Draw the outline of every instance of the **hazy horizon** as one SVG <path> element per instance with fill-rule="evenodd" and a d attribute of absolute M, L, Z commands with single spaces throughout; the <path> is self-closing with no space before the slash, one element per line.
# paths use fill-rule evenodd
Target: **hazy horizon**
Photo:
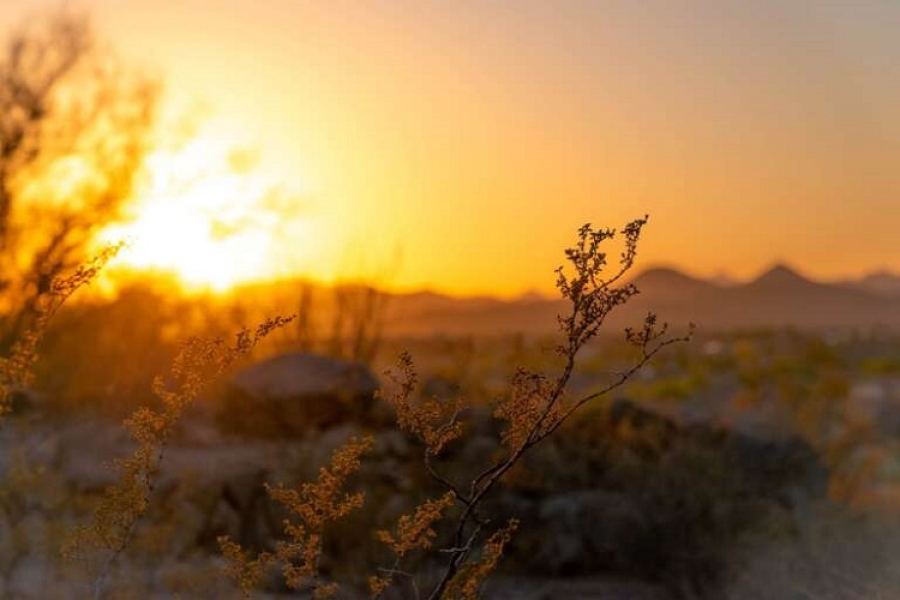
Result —
<path fill-rule="evenodd" d="M 138 267 L 174 268 L 187 282 L 221 288 L 256 277 L 381 278 L 398 290 L 435 289 L 455 295 L 553 293 L 553 271 L 582 222 L 614 228 L 646 213 L 651 217 L 640 251 L 639 268 L 663 263 L 706 278 L 722 272 L 747 280 L 774 263 L 785 262 L 817 279 L 835 280 L 881 270 L 900 271 L 897 159 L 900 155 L 900 37 L 900 6 L 881 2 L 810 4 L 798 2 L 652 4 L 567 2 L 548 7 L 536 2 L 500 2 L 471 7 L 424 2 L 328 3 L 228 1 L 85 0 L 70 4 L 91 14 L 99 37 L 130 64 L 154 72 L 166 89 L 163 108 L 171 134 L 178 116 L 182 144 L 163 145 L 149 165 L 153 173 L 131 208 L 138 225 L 108 232 L 140 240 L 121 260 Z M 0 6 L 4 34 L 30 15 L 40 16 L 60 4 L 54 0 L 11 0 Z M 176 198 L 170 180 L 195 179 L 194 188 Z"/>

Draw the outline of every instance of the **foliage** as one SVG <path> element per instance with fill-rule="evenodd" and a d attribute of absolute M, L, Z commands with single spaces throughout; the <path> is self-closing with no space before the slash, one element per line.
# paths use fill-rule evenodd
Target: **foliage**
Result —
<path fill-rule="evenodd" d="M 266 570 L 275 565 L 280 565 L 288 586 L 297 591 L 308 584 L 312 586 L 316 598 L 332 597 L 338 589 L 335 583 L 322 581 L 319 572 L 319 562 L 322 552 L 325 527 L 363 505 L 364 493 L 343 493 L 342 489 L 346 479 L 360 468 L 360 456 L 372 446 L 373 439 L 367 438 L 362 440 L 352 440 L 333 454 L 330 466 L 320 469 L 317 482 L 304 484 L 297 490 L 280 486 L 266 487 L 272 498 L 285 507 L 298 522 L 286 520 L 284 526 L 289 539 L 278 544 L 274 553 L 263 553 L 251 560 L 238 544 L 225 537 L 219 538 L 219 544 L 229 564 L 226 573 L 237 581 L 244 594 L 249 597 Z"/>
<path fill-rule="evenodd" d="M 378 597 L 400 576 L 411 579 L 416 590 L 415 576 L 404 571 L 401 565 L 413 550 L 429 550 L 438 536 L 435 527 L 443 521 L 446 532 L 438 549 L 441 575 L 427 597 L 433 600 L 448 597 L 476 598 L 484 579 L 495 567 L 518 522 L 514 520 L 488 534 L 489 520 L 483 513 L 484 501 L 525 453 L 552 434 L 581 407 L 619 387 L 666 346 L 686 338 L 666 336 L 666 325 L 658 326 L 656 316 L 648 315 L 641 329 L 626 329 L 625 340 L 639 351 L 637 360 L 600 390 L 578 399 L 569 399 L 566 392 L 580 350 L 599 333 L 608 315 L 638 292 L 633 285 L 618 283 L 633 265 L 644 218 L 630 223 L 622 231 L 625 247 L 612 274 L 607 276 L 607 255 L 600 246 L 617 235 L 616 230 L 595 230 L 588 225 L 579 230 L 576 245 L 565 252 L 571 269 L 559 268 L 557 285 L 563 297 L 570 302 L 570 312 L 558 319 L 563 340 L 556 348 L 564 363 L 556 377 L 520 368 L 512 379 L 509 393 L 494 404 L 493 417 L 502 424 L 502 454 L 482 458 L 488 464 L 464 482 L 452 479 L 435 463 L 450 444 L 464 435 L 461 415 L 467 407 L 463 400 L 414 399 L 418 378 L 410 354 L 402 353 L 397 370 L 389 374 L 394 389 L 382 395 L 395 409 L 399 426 L 423 444 L 424 467 L 434 482 L 446 490 L 438 500 L 428 499 L 413 509 L 412 514 L 401 517 L 393 532 L 382 530 L 377 535 L 395 554 L 395 563 L 369 579 L 371 591 Z M 244 551 L 228 541 L 224 547 L 232 563 L 230 571 L 244 585 L 243 573 L 257 574 L 259 558 L 247 561 Z M 307 496 L 314 504 L 293 512 L 320 511 L 329 514 L 336 508 L 330 499 L 320 506 Z M 296 526 L 288 522 L 285 527 L 291 538 Z M 310 564 L 304 575 L 309 578 L 315 571 Z M 292 588 L 299 581 L 288 578 Z"/>
<path fill-rule="evenodd" d="M 64 304 L 77 290 L 91 282 L 103 266 L 117 254 L 121 247 L 117 245 L 106 248 L 89 262 L 80 266 L 72 273 L 65 276 L 57 275 L 50 283 L 47 290 L 34 299 L 35 320 L 30 325 L 13 344 L 9 357 L 0 357 L 0 417 L 10 410 L 10 397 L 17 392 L 24 392 L 30 386 L 33 375 L 33 368 L 38 356 L 38 345 L 46 332 L 50 322 Z"/>
<path fill-rule="evenodd" d="M 442 517 L 443 512 L 453 504 L 453 495 L 448 492 L 436 500 L 428 500 L 416 507 L 414 514 L 401 516 L 397 525 L 395 534 L 387 530 L 378 530 L 377 535 L 379 540 L 391 548 L 394 554 L 401 558 L 414 549 L 426 549 L 432 546 L 436 533 L 431 526 Z"/>
<path fill-rule="evenodd" d="M 94 234 L 115 218 L 131 191 L 150 141 L 157 96 L 156 84 L 141 75 L 128 72 L 95 44 L 87 19 L 62 10 L 38 26 L 18 28 L 9 39 L 0 60 L 0 311 L 0 347 L 7 349 L 34 327 L 44 309 L 39 305 L 56 278 L 87 260 Z"/>
<path fill-rule="evenodd" d="M 173 364 L 168 379 L 159 376 L 154 382 L 153 390 L 162 403 L 162 409 L 156 410 L 146 407 L 138 408 L 125 424 L 137 444 L 137 448 L 132 455 L 115 463 L 119 476 L 118 484 L 110 487 L 94 511 L 92 522 L 76 529 L 66 546 L 64 553 L 70 557 L 83 556 L 91 550 L 99 550 L 106 558 L 95 580 L 94 597 L 101 597 L 110 569 L 118 558 L 126 549 L 142 517 L 147 511 L 155 486 L 155 480 L 162 462 L 166 445 L 184 411 L 210 383 L 236 360 L 248 352 L 272 331 L 289 323 L 292 317 L 277 317 L 264 322 L 252 331 L 244 329 L 237 333 L 234 344 L 229 345 L 222 339 L 192 338 L 186 341 Z"/>

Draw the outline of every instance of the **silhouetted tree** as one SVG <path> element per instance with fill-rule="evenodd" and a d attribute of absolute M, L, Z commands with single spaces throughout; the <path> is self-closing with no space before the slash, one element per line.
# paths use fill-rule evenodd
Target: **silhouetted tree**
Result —
<path fill-rule="evenodd" d="M 156 82 L 139 74 L 125 72 L 120 63 L 96 44 L 87 18 L 63 11 L 39 22 L 30 23 L 13 32 L 0 52 L 0 348 L 6 348 L 33 324 L 40 310 L 40 298 L 49 292 L 53 279 L 84 261 L 95 233 L 114 219 L 131 192 L 148 146 L 158 97 Z"/>

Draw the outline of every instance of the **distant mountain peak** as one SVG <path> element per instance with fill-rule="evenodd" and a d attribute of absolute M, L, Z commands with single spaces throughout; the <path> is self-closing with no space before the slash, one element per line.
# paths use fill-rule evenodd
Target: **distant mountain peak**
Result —
<path fill-rule="evenodd" d="M 714 285 L 704 280 L 694 277 L 674 268 L 668 267 L 654 267 L 644 271 L 631 281 L 639 290 L 653 295 L 660 294 L 674 294 L 678 296 L 690 296 L 704 293 L 710 289 L 715 289 Z"/>
<path fill-rule="evenodd" d="M 773 285 L 798 284 L 806 284 L 813 283 L 809 279 L 802 275 L 795 269 L 783 263 L 779 263 L 766 270 L 751 283 L 755 285 Z"/>
<path fill-rule="evenodd" d="M 675 276 L 686 277 L 686 274 L 674 267 L 666 266 L 653 266 L 655 267 L 650 267 L 641 272 L 641 276 Z"/>
<path fill-rule="evenodd" d="M 664 266 L 659 266 L 646 269 L 636 276 L 633 281 L 638 284 L 642 282 L 662 283 L 666 284 L 679 283 L 700 283 L 701 281 L 675 268 Z"/>

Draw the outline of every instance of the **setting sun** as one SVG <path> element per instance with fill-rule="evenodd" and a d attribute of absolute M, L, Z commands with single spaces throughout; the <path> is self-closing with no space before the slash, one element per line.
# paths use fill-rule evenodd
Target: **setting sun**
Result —
<path fill-rule="evenodd" d="M 101 237 L 104 242 L 126 241 L 127 247 L 118 263 L 125 268 L 173 273 L 188 291 L 207 290 L 224 291 L 240 283 L 277 278 L 283 275 L 285 253 L 295 262 L 304 260 L 304 248 L 309 248 L 315 233 L 297 200 L 256 169 L 256 157 L 252 151 L 230 149 L 226 144 L 207 139 L 196 139 L 176 151 L 168 150 L 159 151 L 148 158 L 145 182 L 138 190 L 136 201 L 128 208 L 133 217 L 125 223 L 106 228 Z"/>

